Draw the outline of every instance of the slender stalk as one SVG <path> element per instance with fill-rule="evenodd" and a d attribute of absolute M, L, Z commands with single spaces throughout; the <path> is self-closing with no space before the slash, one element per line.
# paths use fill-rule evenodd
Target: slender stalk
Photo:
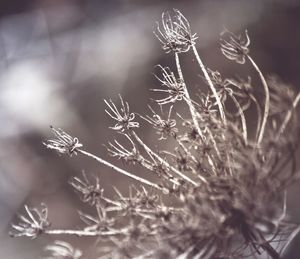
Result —
<path fill-rule="evenodd" d="M 53 235 L 75 235 L 80 237 L 85 236 L 110 236 L 115 235 L 126 234 L 128 231 L 127 227 L 126 229 L 117 230 L 101 231 L 80 230 L 65 230 L 61 229 L 53 230 L 46 230 L 43 232 L 44 234 Z"/>
<path fill-rule="evenodd" d="M 294 229 L 286 241 L 285 245 L 281 248 L 280 254 L 283 255 L 284 255 L 291 242 L 292 242 L 299 233 L 300 231 L 300 226 L 298 226 L 298 227 Z"/>
<path fill-rule="evenodd" d="M 175 56 L 176 65 L 179 77 L 182 82 L 184 86 L 185 100 L 189 107 L 192 118 L 194 125 L 195 126 L 198 133 L 201 137 L 203 139 L 204 137 L 201 130 L 199 126 L 198 120 L 195 108 L 192 102 L 188 91 L 185 83 L 181 67 L 178 54 L 176 51 Z"/>
<path fill-rule="evenodd" d="M 291 118 L 293 112 L 297 106 L 300 101 L 300 92 L 299 92 L 294 100 L 291 108 L 287 113 L 283 122 L 280 128 L 277 136 L 276 138 L 277 140 L 284 131 L 287 125 Z"/>
<path fill-rule="evenodd" d="M 194 44 L 192 47 L 192 48 L 197 61 L 205 77 L 212 92 L 216 100 L 219 110 L 219 112 L 223 122 L 226 123 L 226 119 L 224 109 L 221 101 L 220 98 L 217 93 L 216 89 L 213 84 L 205 67 L 201 59 L 195 46 Z"/>
<path fill-rule="evenodd" d="M 262 119 L 262 113 L 261 108 L 257 100 L 254 95 L 251 94 L 249 95 L 251 99 L 255 104 L 257 112 L 257 116 L 258 116 L 257 120 L 256 133 L 255 138 L 257 141 L 259 133 L 261 125 Z"/>
<path fill-rule="evenodd" d="M 121 174 L 131 178 L 149 186 L 164 192 L 168 193 L 168 190 L 143 178 L 139 177 L 128 172 L 116 166 L 101 158 L 86 151 L 79 149 L 77 149 L 77 152 L 92 158 L 99 162 L 100 163 L 108 167 Z"/>
<path fill-rule="evenodd" d="M 205 67 L 199 55 L 195 45 L 193 45 L 192 48 L 197 61 L 204 75 L 213 94 L 216 100 L 221 118 L 224 124 L 226 124 L 226 118 L 224 109 L 220 98 L 218 94 L 217 93 L 216 89 L 213 84 Z M 231 160 L 229 155 L 227 151 L 226 154 L 226 156 L 229 164 L 231 164 Z M 230 174 L 232 174 L 232 171 L 230 165 L 229 168 Z"/>
<path fill-rule="evenodd" d="M 248 142 L 247 137 L 247 128 L 246 119 L 243 111 L 239 103 L 235 97 L 236 96 L 230 95 L 231 98 L 235 104 L 238 110 L 241 120 L 243 135 L 244 140 L 246 145 L 247 145 Z"/>
<path fill-rule="evenodd" d="M 131 131 L 131 132 L 133 136 L 137 141 L 146 151 L 157 159 L 159 159 L 157 160 L 168 168 L 172 170 L 172 171 L 183 179 L 192 184 L 195 186 L 198 186 L 198 184 L 188 177 L 172 166 L 165 160 L 163 159 L 149 148 L 139 137 L 136 133 L 135 131 Z"/>
<path fill-rule="evenodd" d="M 207 129 L 210 138 L 213 144 L 215 150 L 217 154 L 218 158 L 221 158 L 221 155 L 218 147 L 216 142 L 210 129 L 208 127 L 208 131 Z"/>
<path fill-rule="evenodd" d="M 261 71 L 257 65 L 252 58 L 248 55 L 247 56 L 247 57 L 252 64 L 255 69 L 259 75 L 260 78 L 264 88 L 265 95 L 264 112 L 261 124 L 261 126 L 258 137 L 257 142 L 258 146 L 260 144 L 263 138 L 264 133 L 268 117 L 269 113 L 270 102 L 270 98 L 269 89 L 266 81 Z"/>

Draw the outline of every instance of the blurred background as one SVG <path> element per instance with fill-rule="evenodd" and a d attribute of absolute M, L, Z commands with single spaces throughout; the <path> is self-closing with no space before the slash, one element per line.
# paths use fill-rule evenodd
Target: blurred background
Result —
<path fill-rule="evenodd" d="M 180 9 L 189 19 L 193 32 L 197 32 L 198 37 L 197 46 L 206 66 L 230 76 L 253 73 L 248 65 L 238 66 L 226 60 L 219 49 L 218 44 L 219 35 L 224 26 L 237 33 L 247 29 L 251 40 L 250 52 L 265 74 L 277 74 L 282 80 L 300 90 L 300 35 L 299 31 L 300 17 L 300 0 L 293 0 L 197 0 L 166 1 L 128 0 L 9 0 L 0 2 L 0 126 L 0 258 L 13 259 L 38 258 L 43 255 L 43 247 L 56 238 L 43 236 L 33 241 L 25 238 L 11 239 L 8 235 L 9 225 L 18 211 L 23 212 L 23 205 L 38 206 L 44 201 L 49 207 L 49 216 L 54 227 L 75 228 L 81 224 L 76 213 L 76 209 L 88 210 L 81 203 L 67 182 L 71 176 L 80 174 L 82 170 L 89 174 L 99 175 L 103 186 L 109 193 L 112 184 L 125 191 L 128 187 L 128 180 L 123 177 L 116 177 L 112 172 L 90 160 L 80 156 L 71 158 L 61 157 L 45 148 L 41 143 L 51 136 L 49 125 L 63 128 L 67 132 L 79 138 L 88 150 L 110 160 L 103 145 L 117 136 L 107 128 L 113 123 L 105 114 L 103 98 L 111 98 L 117 100 L 119 92 L 130 103 L 132 111 L 146 112 L 145 102 L 153 95 L 148 89 L 159 86 L 152 74 L 156 63 L 171 67 L 174 62 L 172 55 L 165 55 L 159 43 L 152 33 L 156 21 L 160 20 L 161 12 L 175 8 Z M 299 185 L 290 189 L 288 211 L 292 218 L 300 223 Z M 199 71 L 191 56 L 187 54 L 183 56 L 185 75 L 199 75 Z M 89 248 L 93 244 L 90 239 L 74 239 L 58 237 L 84 249 Z M 300 258 L 300 241 L 299 236 L 291 246 L 286 258 Z M 144 134 L 151 133 L 146 126 Z M 204 84 L 198 80 L 195 86 Z"/>

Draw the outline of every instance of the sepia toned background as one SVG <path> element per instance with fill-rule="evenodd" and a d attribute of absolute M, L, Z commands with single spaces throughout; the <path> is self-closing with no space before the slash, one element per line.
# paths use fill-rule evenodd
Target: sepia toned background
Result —
<path fill-rule="evenodd" d="M 104 112 L 105 107 L 103 99 L 110 98 L 117 100 L 119 92 L 129 103 L 132 111 L 145 112 L 147 100 L 154 96 L 149 89 L 159 86 L 152 73 L 156 64 L 172 66 L 174 61 L 172 55 L 165 55 L 152 32 L 163 11 L 175 8 L 180 9 L 189 19 L 192 29 L 198 36 L 197 47 L 207 66 L 228 76 L 253 74 L 250 66 L 239 66 L 229 62 L 222 56 L 218 43 L 219 34 L 225 27 L 238 33 L 248 29 L 251 40 L 251 54 L 265 73 L 278 75 L 284 82 L 300 90 L 300 0 L 293 0 L 197 0 L 166 1 L 134 0 L 8 0 L 0 2 L 0 187 L 0 258 L 13 259 L 27 259 L 38 258 L 43 255 L 43 247 L 55 237 L 41 237 L 36 240 L 22 239 L 11 239 L 8 235 L 9 225 L 15 218 L 16 213 L 22 211 L 23 205 L 38 206 L 43 201 L 49 206 L 49 217 L 55 227 L 72 228 L 82 225 L 77 215 L 77 209 L 90 210 L 82 205 L 67 182 L 72 175 L 79 175 L 83 169 L 87 174 L 99 175 L 102 184 L 109 193 L 113 185 L 125 191 L 130 183 L 125 177 L 117 177 L 104 167 L 98 166 L 95 162 L 79 156 L 70 158 L 61 157 L 45 148 L 41 143 L 51 136 L 49 125 L 60 127 L 80 140 L 88 150 L 112 161 L 107 155 L 103 144 L 117 137 L 109 128 L 112 122 Z M 300 223 L 299 184 L 291 188 L 289 195 L 288 212 L 291 218 Z M 185 77 L 194 77 L 194 88 L 201 88 L 205 84 L 199 79 L 200 74 L 191 57 L 187 53 L 183 58 Z M 82 240 L 60 237 L 85 250 L 94 245 L 92 240 L 87 238 Z M 297 237 L 285 258 L 300 258 L 300 237 Z M 147 124 L 141 132 L 148 138 L 154 137 Z"/>

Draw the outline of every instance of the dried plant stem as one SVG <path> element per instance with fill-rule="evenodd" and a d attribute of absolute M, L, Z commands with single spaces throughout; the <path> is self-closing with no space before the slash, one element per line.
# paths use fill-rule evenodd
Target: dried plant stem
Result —
<path fill-rule="evenodd" d="M 300 226 L 298 226 L 290 235 L 288 238 L 288 239 L 285 244 L 282 248 L 280 252 L 281 255 L 284 255 L 287 249 L 290 245 L 290 244 L 299 233 L 300 231 Z"/>
<path fill-rule="evenodd" d="M 261 126 L 258 137 L 257 142 L 258 146 L 260 144 L 263 138 L 264 133 L 269 113 L 270 104 L 270 100 L 269 89 L 266 81 L 261 71 L 257 65 L 252 58 L 248 55 L 247 56 L 248 58 L 259 75 L 260 78 L 264 88 L 265 95 L 264 112 L 261 124 Z"/>
<path fill-rule="evenodd" d="M 82 154 L 86 156 L 90 157 L 94 159 L 100 163 L 108 167 L 121 174 L 129 177 L 142 183 L 159 190 L 164 192 L 168 192 L 168 190 L 164 188 L 145 179 L 132 174 L 116 166 L 101 158 L 86 151 L 79 149 L 77 151 Z"/>
<path fill-rule="evenodd" d="M 283 122 L 280 128 L 277 136 L 276 139 L 279 139 L 280 136 L 284 131 L 287 125 L 291 118 L 293 112 L 297 106 L 300 101 L 300 92 L 299 92 L 294 100 L 291 108 L 287 113 Z"/>
<path fill-rule="evenodd" d="M 204 65 L 201 59 L 195 46 L 194 44 L 192 47 L 192 48 L 197 61 L 206 79 L 209 86 L 216 100 L 221 118 L 224 124 L 226 125 L 226 119 L 224 109 L 222 103 L 218 94 L 215 87 L 214 86 Z M 232 164 L 228 152 L 226 155 L 229 164 Z M 232 174 L 230 165 L 229 168 L 230 174 Z"/>
<path fill-rule="evenodd" d="M 188 91 L 185 83 L 181 67 L 178 54 L 176 51 L 175 56 L 176 65 L 179 77 L 182 82 L 184 86 L 185 100 L 189 107 L 191 114 L 192 119 L 198 133 L 201 137 L 203 139 L 204 137 L 201 130 L 199 126 L 198 120 L 195 108 L 192 102 Z"/>
<path fill-rule="evenodd" d="M 216 89 L 213 84 L 205 67 L 201 59 L 195 46 L 194 44 L 192 47 L 192 48 L 197 61 L 201 69 L 214 96 L 214 97 L 216 100 L 219 110 L 219 112 L 223 122 L 226 123 L 226 119 L 224 109 L 222 103 L 218 94 L 217 93 Z"/>
<path fill-rule="evenodd" d="M 215 150 L 217 154 L 218 158 L 221 158 L 221 155 L 218 147 L 214 137 L 213 136 L 213 135 L 210 129 L 209 128 L 207 129 L 209 136 L 209 137 L 211 140 L 213 144 Z"/>
<path fill-rule="evenodd" d="M 242 108 L 241 107 L 239 103 L 235 97 L 236 96 L 230 95 L 231 98 L 235 104 L 238 110 L 238 112 L 240 116 L 242 127 L 243 137 L 246 145 L 248 144 L 247 133 L 247 127 L 245 115 Z"/>
<path fill-rule="evenodd" d="M 53 235 L 73 235 L 81 237 L 84 236 L 105 236 L 120 235 L 128 233 L 128 228 L 124 229 L 115 230 L 103 231 L 89 231 L 85 229 L 83 230 L 65 230 L 61 229 L 55 230 L 46 230 L 43 232 L 44 234 Z"/>
<path fill-rule="evenodd" d="M 185 146 L 180 139 L 175 136 L 174 138 L 185 153 L 195 162 L 197 162 L 197 160 L 194 156 Z"/>
<path fill-rule="evenodd" d="M 198 186 L 198 184 L 182 173 L 172 166 L 165 160 L 163 159 L 149 148 L 139 137 L 136 133 L 135 131 L 131 131 L 131 133 L 133 136 L 137 141 L 146 151 L 157 159 L 159 159 L 157 160 L 168 168 L 172 170 L 172 171 L 183 179 L 192 184 L 195 186 Z"/>
<path fill-rule="evenodd" d="M 262 119 L 262 113 L 261 108 L 257 100 L 253 94 L 248 95 L 255 104 L 257 112 L 257 116 L 258 116 L 257 120 L 256 133 L 255 138 L 257 141 L 259 133 L 261 125 Z"/>
<path fill-rule="evenodd" d="M 184 89 L 186 97 L 185 99 L 190 109 L 190 110 L 192 116 L 193 122 L 202 140 L 205 140 L 205 138 L 202 133 L 200 129 L 196 113 L 195 108 L 190 98 L 189 93 L 186 86 L 183 75 L 181 67 L 178 53 L 175 53 L 175 57 L 178 74 L 180 79 L 184 84 Z M 214 148 L 215 148 L 218 155 L 219 157 L 220 155 L 220 153 L 218 149 L 212 136 L 211 136 L 214 143 Z M 213 168 L 214 168 L 214 165 L 212 160 L 209 155 L 208 159 Z M 207 75 L 208 75 L 207 71 L 205 70 Z M 213 87 L 215 91 L 216 92 L 215 88 Z M 210 78 L 209 79 L 211 82 Z"/>
<path fill-rule="evenodd" d="M 158 175 L 155 171 L 154 169 L 153 171 L 153 167 L 149 161 L 147 161 L 144 157 L 142 160 L 141 158 L 140 164 L 151 172 L 155 174 L 157 177 Z M 171 182 L 175 185 L 180 185 L 180 184 L 177 180 L 173 175 L 165 173 L 167 174 L 162 176 L 162 177 Z"/>

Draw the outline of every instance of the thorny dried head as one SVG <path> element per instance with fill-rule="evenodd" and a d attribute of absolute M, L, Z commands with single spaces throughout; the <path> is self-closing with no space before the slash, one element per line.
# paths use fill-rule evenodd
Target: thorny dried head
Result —
<path fill-rule="evenodd" d="M 110 117 L 116 121 L 116 123 L 113 127 L 109 127 L 112 129 L 117 131 L 122 132 L 126 131 L 132 128 L 137 128 L 139 127 L 139 123 L 134 121 L 135 117 L 135 114 L 130 112 L 128 102 L 124 102 L 120 94 L 119 96 L 121 104 L 121 106 L 119 110 L 112 100 L 106 101 L 108 100 L 104 100 L 109 109 L 104 110 Z"/>
<path fill-rule="evenodd" d="M 126 163 L 131 164 L 133 164 L 141 162 L 142 158 L 138 149 L 136 145 L 129 136 L 129 135 L 121 133 L 129 140 L 129 141 L 132 147 L 131 150 L 130 150 L 126 148 L 116 140 L 113 141 L 115 142 L 109 142 L 107 146 L 106 147 L 109 154 L 110 155 L 119 159 L 120 159 Z"/>
<path fill-rule="evenodd" d="M 177 53 L 186 52 L 195 44 L 195 40 L 197 39 L 196 34 L 192 34 L 188 20 L 184 16 L 179 10 L 175 9 L 174 8 L 173 12 L 163 12 L 162 15 L 161 26 L 157 21 L 157 26 L 154 32 L 155 35 L 158 39 L 163 45 L 163 49 L 167 53 L 172 51 Z"/>
<path fill-rule="evenodd" d="M 160 82 L 162 87 L 164 87 L 164 89 L 151 89 L 152 91 L 157 92 L 165 93 L 168 95 L 165 98 L 156 100 L 156 101 L 159 105 L 163 105 L 171 103 L 171 104 L 176 102 L 177 101 L 181 101 L 185 96 L 184 87 L 185 87 L 184 83 L 180 78 L 176 78 L 176 77 L 172 71 L 167 67 L 163 67 L 159 65 L 157 67 L 161 69 L 161 76 L 159 76 L 155 74 L 155 76 L 159 82 Z"/>
<path fill-rule="evenodd" d="M 69 182 L 70 184 L 79 195 L 80 196 L 82 201 L 91 205 L 95 205 L 102 196 L 104 190 L 100 187 L 100 183 L 99 179 L 100 178 L 94 177 L 95 183 L 91 183 L 91 182 L 83 171 L 82 175 L 82 179 L 78 177 L 73 177 Z"/>
<path fill-rule="evenodd" d="M 159 140 L 166 139 L 170 136 L 172 137 L 176 137 L 176 132 L 177 134 L 178 130 L 176 127 L 176 121 L 175 119 L 171 119 L 171 115 L 173 107 L 174 106 L 170 106 L 168 114 L 166 119 L 165 119 L 160 115 L 155 112 L 151 106 L 148 106 L 152 114 L 151 115 L 141 116 L 140 114 L 141 118 L 142 118 L 153 126 L 153 128 L 157 130 L 157 134 L 161 136 L 160 137 Z M 163 111 L 161 106 L 160 105 L 161 110 L 162 115 L 163 113 Z"/>
<path fill-rule="evenodd" d="M 10 234 L 13 237 L 18 237 L 25 236 L 30 237 L 33 239 L 37 238 L 40 234 L 41 234 L 50 226 L 50 222 L 48 220 L 48 210 L 45 204 L 41 204 L 42 209 L 40 210 L 36 208 L 29 208 L 26 204 L 25 207 L 26 215 L 18 215 L 19 221 L 17 224 L 12 224 L 12 228 L 16 231 L 11 231 Z"/>
<path fill-rule="evenodd" d="M 211 80 L 216 88 L 218 96 L 219 96 L 223 104 L 226 101 L 227 97 L 227 95 L 232 95 L 233 93 L 233 91 L 231 87 L 229 87 L 230 85 L 230 81 L 227 79 L 223 79 L 220 73 L 221 72 L 210 70 L 212 69 L 208 69 L 208 72 L 210 76 Z M 213 98 L 213 95 L 212 96 Z"/>
<path fill-rule="evenodd" d="M 47 148 L 52 149 L 56 151 L 60 154 L 66 154 L 70 156 L 74 155 L 73 154 L 77 155 L 77 149 L 82 147 L 83 146 L 76 137 L 74 138 L 59 128 L 57 129 L 52 126 L 50 126 L 51 129 L 56 139 L 51 140 L 47 140 L 49 141 L 43 143 Z"/>
<path fill-rule="evenodd" d="M 244 64 L 245 63 L 245 59 L 249 52 L 250 38 L 249 38 L 247 30 L 245 31 L 245 35 L 243 39 L 241 35 L 237 36 L 231 32 L 226 29 L 221 33 L 221 41 L 220 39 L 221 46 L 221 50 L 222 52 L 228 59 L 233 60 L 240 64 Z"/>

